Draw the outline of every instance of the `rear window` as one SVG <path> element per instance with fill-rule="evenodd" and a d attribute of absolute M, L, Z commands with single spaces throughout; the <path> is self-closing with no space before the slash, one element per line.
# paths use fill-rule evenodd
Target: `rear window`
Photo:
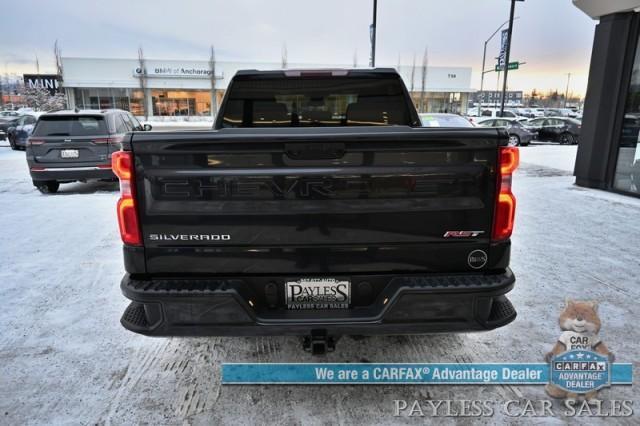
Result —
<path fill-rule="evenodd" d="M 103 116 L 85 116 L 76 115 L 72 116 L 41 116 L 33 132 L 33 136 L 84 136 L 103 135 L 107 134 L 106 123 Z"/>
<path fill-rule="evenodd" d="M 399 78 L 359 77 L 312 77 L 301 77 L 235 79 L 229 90 L 227 101 L 221 114 L 222 118 L 222 127 L 305 127 L 381 125 L 412 125 L 412 119 L 405 96 L 404 88 Z"/>

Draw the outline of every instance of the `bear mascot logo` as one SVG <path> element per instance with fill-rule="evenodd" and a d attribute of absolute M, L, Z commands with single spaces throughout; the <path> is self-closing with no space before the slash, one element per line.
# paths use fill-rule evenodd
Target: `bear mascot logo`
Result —
<path fill-rule="evenodd" d="M 601 322 L 597 312 L 598 304 L 594 301 L 575 301 L 567 299 L 559 318 L 559 325 L 562 332 L 552 350 L 546 354 L 545 361 L 550 362 L 556 356 L 568 351 L 575 350 L 592 351 L 607 357 L 611 363 L 615 358 L 598 336 L 601 326 Z M 579 395 L 567 391 L 550 383 L 545 386 L 546 393 L 554 398 L 562 398 L 575 401 Z M 584 400 L 596 402 L 597 390 L 585 393 Z"/>

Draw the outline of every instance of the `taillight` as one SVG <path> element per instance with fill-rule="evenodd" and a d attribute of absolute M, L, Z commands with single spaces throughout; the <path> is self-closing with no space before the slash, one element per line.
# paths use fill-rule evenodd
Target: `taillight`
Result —
<path fill-rule="evenodd" d="M 132 152 L 119 151 L 113 153 L 111 166 L 114 173 L 119 179 L 120 183 L 120 198 L 117 204 L 117 211 L 119 227 L 122 240 L 125 244 L 138 246 L 142 244 L 136 207 L 134 177 L 134 161 Z"/>
<path fill-rule="evenodd" d="M 28 138 L 27 142 L 27 146 L 37 145 L 41 145 L 45 143 L 46 142 L 42 139 Z"/>
<path fill-rule="evenodd" d="M 105 138 L 98 138 L 92 139 L 92 142 L 96 144 L 112 144 L 112 145 L 121 143 L 123 139 L 122 137 L 109 137 Z"/>
<path fill-rule="evenodd" d="M 499 241 L 507 239 L 511 236 L 514 225 L 516 200 L 511 190 L 512 186 L 512 175 L 518 166 L 519 162 L 519 151 L 517 147 L 499 147 L 497 174 L 497 191 L 492 238 L 493 241 Z"/>

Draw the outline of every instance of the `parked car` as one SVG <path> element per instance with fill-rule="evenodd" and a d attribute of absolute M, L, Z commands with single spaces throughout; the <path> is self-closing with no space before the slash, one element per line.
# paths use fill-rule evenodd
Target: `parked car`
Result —
<path fill-rule="evenodd" d="M 9 130 L 9 128 L 14 127 L 16 122 L 18 121 L 19 117 L 7 116 L 3 117 L 0 117 L 0 140 L 3 140 L 8 138 Z"/>
<path fill-rule="evenodd" d="M 419 116 L 423 127 L 475 127 L 473 123 L 466 118 L 456 114 L 442 113 L 420 113 Z"/>
<path fill-rule="evenodd" d="M 31 134 L 37 121 L 37 115 L 33 114 L 26 115 L 23 115 L 13 122 L 12 126 L 9 127 L 7 131 L 7 136 L 12 150 L 24 149 L 26 148 L 27 140 Z"/>
<path fill-rule="evenodd" d="M 483 108 L 482 110 L 481 117 L 494 117 L 492 118 L 500 117 L 515 118 L 518 116 L 515 112 L 508 110 L 505 109 L 503 113 L 501 114 L 499 108 Z"/>
<path fill-rule="evenodd" d="M 552 141 L 561 143 L 562 144 L 577 144 L 579 140 L 581 125 L 580 121 L 572 118 L 564 117 L 546 117 L 544 118 L 537 118 L 529 120 L 528 124 L 532 129 L 536 129 L 538 134 L 538 140 Z"/>
<path fill-rule="evenodd" d="M 127 132 L 150 130 L 150 125 L 142 126 L 130 112 L 115 109 L 99 111 L 90 110 L 80 111 L 61 111 L 43 114 L 39 119 L 27 144 L 27 160 L 34 186 L 44 193 L 54 193 L 58 190 L 60 183 L 79 181 L 111 179 L 116 178 L 111 169 L 111 155 L 120 149 L 122 139 Z"/>
<path fill-rule="evenodd" d="M 514 146 L 528 146 L 535 137 L 537 133 L 527 127 L 518 120 L 517 119 L 503 118 L 497 118 L 495 119 L 491 118 L 478 121 L 478 126 L 485 127 L 505 127 L 509 135 L 509 145 Z"/>
<path fill-rule="evenodd" d="M 552 117 L 567 117 L 574 118 L 578 116 L 577 112 L 569 108 L 549 108 L 545 110 L 545 116 Z"/>
<path fill-rule="evenodd" d="M 0 118 L 9 117 L 17 117 L 20 115 L 17 111 L 7 110 L 2 110 L 4 111 L 0 111 Z"/>
<path fill-rule="evenodd" d="M 535 117 L 535 116 L 533 112 L 530 108 L 514 108 L 513 110 L 518 116 L 522 117 L 531 118 Z"/>

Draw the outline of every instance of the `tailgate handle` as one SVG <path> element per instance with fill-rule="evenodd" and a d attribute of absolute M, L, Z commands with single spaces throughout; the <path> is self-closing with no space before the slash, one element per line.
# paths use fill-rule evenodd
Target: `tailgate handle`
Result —
<path fill-rule="evenodd" d="M 324 159 L 335 159 L 343 157 L 345 153 L 345 147 L 344 143 L 303 143 L 297 144 L 291 143 L 293 144 L 285 144 L 285 152 L 288 157 L 292 159 L 301 160 Z"/>

